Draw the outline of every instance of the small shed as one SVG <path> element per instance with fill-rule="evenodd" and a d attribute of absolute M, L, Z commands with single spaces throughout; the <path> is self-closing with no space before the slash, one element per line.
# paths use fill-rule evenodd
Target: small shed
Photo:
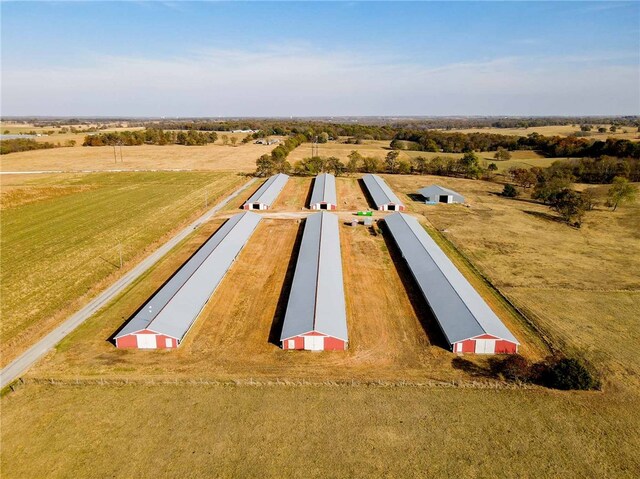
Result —
<path fill-rule="evenodd" d="M 431 185 L 421 189 L 418 191 L 425 199 L 425 203 L 429 204 L 444 203 L 464 203 L 464 197 L 458 193 L 450 189 L 437 185 Z"/>
<path fill-rule="evenodd" d="M 335 178 L 333 174 L 323 173 L 316 176 L 313 187 L 310 203 L 310 208 L 314 210 L 335 210 L 337 207 L 337 200 Z"/>

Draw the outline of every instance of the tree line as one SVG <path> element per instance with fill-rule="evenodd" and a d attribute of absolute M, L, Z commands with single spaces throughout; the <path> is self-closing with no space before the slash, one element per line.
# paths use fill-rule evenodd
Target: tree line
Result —
<path fill-rule="evenodd" d="M 4 155 L 5 154 L 42 149 L 46 149 L 55 148 L 61 146 L 48 142 L 38 142 L 32 139 L 8 139 L 0 141 L 0 154 Z"/>
<path fill-rule="evenodd" d="M 202 145 L 215 142 L 218 138 L 216 132 L 202 132 L 194 130 L 182 131 L 168 131 L 156 128 L 148 128 L 144 130 L 108 132 L 85 136 L 83 146 L 109 146 L 114 145 L 133 146 L 146 144 L 159 145 L 175 144 L 191 146 Z"/>
<path fill-rule="evenodd" d="M 397 134 L 391 142 L 391 147 L 395 149 L 407 149 L 417 151 L 456 153 L 461 153 L 469 151 L 494 151 L 500 148 L 508 150 L 535 150 L 549 157 L 597 157 L 605 155 L 621 158 L 640 158 L 640 142 L 634 142 L 629 140 L 609 138 L 605 141 L 574 137 L 575 136 L 563 137 L 558 136 L 548 137 L 536 133 L 532 133 L 525 137 L 485 133 L 464 133 L 433 131 L 402 131 Z"/>

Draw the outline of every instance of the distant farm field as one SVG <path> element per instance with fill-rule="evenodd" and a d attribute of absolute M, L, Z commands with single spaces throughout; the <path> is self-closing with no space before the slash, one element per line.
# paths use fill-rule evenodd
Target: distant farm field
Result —
<path fill-rule="evenodd" d="M 570 125 L 552 125 L 550 126 L 539 126 L 527 128 L 477 128 L 446 130 L 446 132 L 469 133 L 484 133 L 499 134 L 517 136 L 526 136 L 534 132 L 544 136 L 567 136 L 575 134 L 581 131 L 579 125 L 574 126 Z M 616 132 L 609 132 L 610 124 L 594 124 L 594 127 L 587 138 L 602 140 L 609 138 L 636 140 L 640 140 L 640 133 L 636 127 L 632 126 L 619 127 Z M 607 130 L 604 134 L 597 131 L 598 127 L 605 127 Z"/>
<path fill-rule="evenodd" d="M 116 148 L 115 157 L 113 146 L 61 148 L 14 153 L 0 157 L 0 167 L 2 171 L 98 171 L 121 170 L 191 170 L 239 172 L 251 172 L 255 170 L 255 162 L 258 157 L 271 151 L 276 145 L 265 146 L 265 145 L 248 144 L 236 146 L 225 146 L 217 143 L 203 146 L 159 145 L 122 146 L 122 158 L 120 148 Z"/>
<path fill-rule="evenodd" d="M 149 247 L 205 208 L 205 196 L 209 206 L 241 184 L 244 179 L 238 175 L 221 173 L 99 173 L 31 177 L 27 175 L 6 175 L 2 177 L 2 207 L 0 214 L 2 225 L 2 334 L 3 364 L 44 334 L 80 304 L 80 300 L 95 294 L 97 287 L 120 273 L 120 250 L 126 268 L 132 261 L 139 260 Z"/>

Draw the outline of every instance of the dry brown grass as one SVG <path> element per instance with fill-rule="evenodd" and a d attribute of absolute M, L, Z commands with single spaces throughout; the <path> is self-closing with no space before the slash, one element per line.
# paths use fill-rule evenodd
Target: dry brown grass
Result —
<path fill-rule="evenodd" d="M 122 147 L 123 162 L 120 161 L 120 150 L 117 149 L 117 164 L 114 160 L 113 148 L 108 146 L 102 147 L 61 148 L 38 150 L 2 155 L 0 161 L 1 171 L 72 171 L 95 170 L 99 171 L 118 170 L 169 170 L 173 169 L 184 170 L 222 171 L 237 172 L 251 172 L 255 170 L 255 161 L 261 155 L 270 152 L 276 145 L 269 146 L 250 144 L 235 147 L 213 144 L 205 146 L 155 145 L 147 145 Z"/>
<path fill-rule="evenodd" d="M 312 386 L 234 387 L 187 385 L 135 386 L 25 387 L 3 399 L 2 458 L 3 478 L 109 477 L 245 477 L 250 478 L 283 477 L 335 478 L 352 477 L 511 477 L 526 478 L 637 477 L 640 473 L 638 454 L 640 433 L 635 399 L 627 395 L 560 393 L 549 391 L 493 391 L 452 389 Z"/>

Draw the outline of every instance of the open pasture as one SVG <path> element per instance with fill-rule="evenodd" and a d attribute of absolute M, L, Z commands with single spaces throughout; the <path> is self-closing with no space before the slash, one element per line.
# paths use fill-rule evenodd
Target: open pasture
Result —
<path fill-rule="evenodd" d="M 3 398 L 2 459 L 3 478 L 68 477 L 70 470 L 77 477 L 125 476 L 150 478 L 158 475 L 200 477 L 297 477 L 301 471 L 310 478 L 375 477 L 484 477 L 489 470 L 503 477 L 636 477 L 640 471 L 638 454 L 640 431 L 633 396 L 522 390 L 489 390 L 359 386 L 211 386 L 192 384 L 149 386 L 62 386 L 30 385 Z"/>
<path fill-rule="evenodd" d="M 507 135 L 520 136 L 527 136 L 534 132 L 544 136 L 569 136 L 580 132 L 580 125 L 551 125 L 549 126 L 539 126 L 527 128 L 471 128 L 465 129 L 443 130 L 447 132 L 470 133 L 486 133 Z M 640 133 L 636 127 L 632 126 L 628 126 L 618 127 L 617 132 L 609 132 L 610 124 L 601 124 L 593 123 L 593 128 L 588 138 L 600 140 L 605 140 L 609 138 L 636 140 L 640 140 Z M 597 131 L 598 127 L 605 127 L 607 130 L 604 134 Z"/>
<path fill-rule="evenodd" d="M 2 171 L 63 171 L 76 172 L 80 171 L 139 170 L 186 170 L 223 171 L 237 173 L 255 171 L 255 160 L 263 154 L 270 152 L 276 145 L 269 146 L 250 144 L 235 146 L 224 146 L 217 143 L 203 146 L 157 145 L 123 146 L 122 148 L 116 147 L 116 154 L 114 159 L 114 148 L 110 146 L 98 147 L 59 148 L 15 153 L 0 156 L 0 167 Z"/>
<path fill-rule="evenodd" d="M 153 246 L 205 209 L 205 196 L 209 207 L 242 183 L 244 178 L 233 174 L 215 173 L 148 173 L 105 173 L 41 176 L 32 179 L 29 175 L 2 175 L 1 180 L 3 185 L 1 218 L 2 222 L 2 327 L 3 365 L 44 334 L 90 297 L 121 274 L 120 257 L 121 251 L 125 271 L 130 264 L 141 259 Z"/>

